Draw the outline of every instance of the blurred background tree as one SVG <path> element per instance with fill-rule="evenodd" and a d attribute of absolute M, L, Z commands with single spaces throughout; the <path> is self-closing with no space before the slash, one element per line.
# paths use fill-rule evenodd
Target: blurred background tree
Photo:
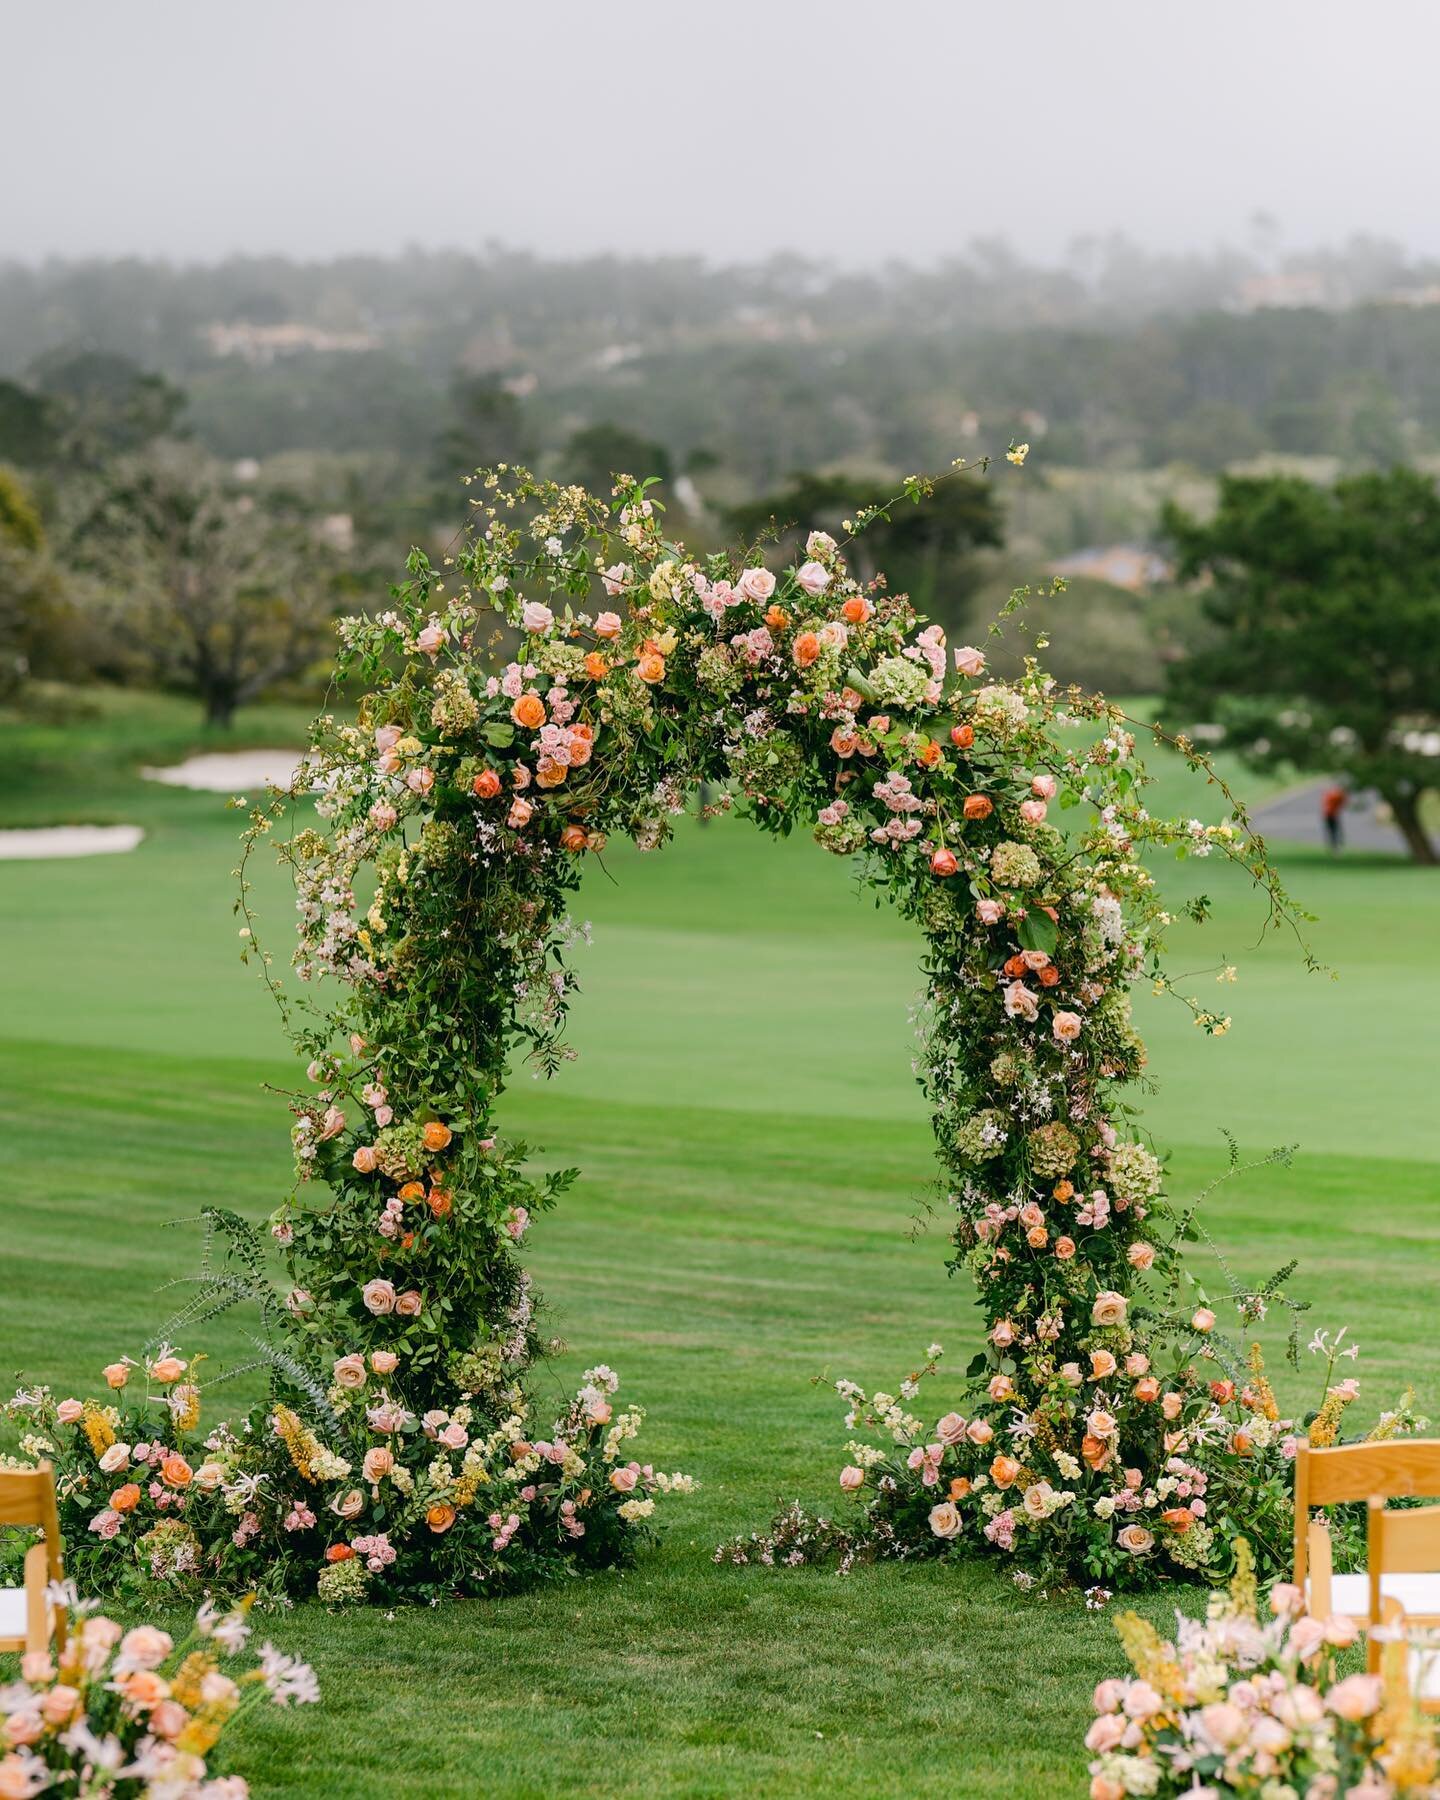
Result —
<path fill-rule="evenodd" d="M 1327 488 L 1290 477 L 1222 479 L 1216 515 L 1204 522 L 1175 506 L 1167 508 L 1163 522 L 1177 549 L 1182 578 L 1203 578 L 1199 627 L 1171 671 L 1171 697 L 1197 717 L 1224 725 L 1230 745 L 1253 765 L 1343 775 L 1357 787 L 1376 789 L 1388 804 L 1414 861 L 1434 864 L 1437 855 L 1422 817 L 1422 801 L 1440 774 L 1440 497 L 1430 476 L 1401 467 L 1346 478 Z"/>

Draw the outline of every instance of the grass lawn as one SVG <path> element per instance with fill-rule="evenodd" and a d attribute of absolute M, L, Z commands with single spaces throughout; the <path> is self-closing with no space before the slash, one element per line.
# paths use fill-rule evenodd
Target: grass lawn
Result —
<path fill-rule="evenodd" d="M 759 1794 L 1048 1796 L 1081 1792 L 1089 1687 L 1120 1662 L 1110 1623 L 1068 1601 L 1024 1598 L 992 1568 L 888 1567 L 839 1575 L 713 1567 L 717 1539 L 764 1523 L 777 1500 L 832 1501 L 842 1439 L 835 1395 L 809 1382 L 821 1370 L 890 1386 L 933 1338 L 961 1369 L 975 1338 L 972 1295 L 945 1276 L 943 1224 L 915 1231 L 932 1171 L 923 1106 L 910 1078 L 907 1007 L 918 985 L 914 939 L 815 848 L 726 824 L 685 830 L 659 857 L 620 851 L 588 880 L 580 911 L 596 924 L 573 1035 L 582 1057 L 550 1088 L 517 1078 L 505 1121 L 585 1176 L 532 1234 L 531 1261 L 570 1351 L 555 1372 L 557 1390 L 591 1360 L 607 1359 L 650 1410 L 646 1454 L 699 1476 L 701 1492 L 668 1508 L 661 1543 L 637 1568 L 508 1599 L 385 1616 L 303 1609 L 265 1625 L 318 1665 L 324 1705 L 247 1724 L 233 1761 L 258 1791 L 334 1795 Z M 150 834 L 135 855 L 0 866 L 0 1103 L 8 1126 L 12 1276 L 1 1297 L 5 1370 L 87 1392 L 101 1364 L 141 1343 L 174 1299 L 159 1289 L 194 1263 L 193 1234 L 161 1228 L 210 1199 L 262 1216 L 288 1185 L 287 1114 L 261 1083 L 287 1075 L 286 1049 L 264 992 L 241 966 L 230 906 L 237 820 L 220 799 L 138 781 L 135 768 L 204 744 L 185 704 L 112 695 L 88 718 L 51 724 L 0 722 L 11 755 L 0 824 L 136 821 Z M 1440 1415 L 1440 1343 L 1429 1333 L 1440 1253 L 1440 1125 L 1434 1095 L 1440 991 L 1440 880 L 1389 858 L 1326 860 L 1298 851 L 1284 856 L 1286 878 L 1320 917 L 1312 937 L 1340 980 L 1309 976 L 1279 940 L 1252 951 L 1259 910 L 1214 862 L 1179 865 L 1166 880 L 1214 894 L 1216 922 L 1178 944 L 1173 964 L 1235 1015 L 1230 1037 L 1206 1041 L 1172 1001 L 1136 1000 L 1158 1087 L 1145 1106 L 1183 1197 L 1223 1164 L 1222 1125 L 1250 1151 L 1298 1142 L 1294 1165 L 1242 1177 L 1213 1197 L 1208 1223 L 1239 1270 L 1260 1273 L 1295 1255 L 1318 1323 L 1348 1326 L 1362 1345 L 1363 1406 L 1373 1415 L 1407 1379 Z M 271 708 L 241 718 L 237 743 L 297 743 L 298 714 Z M 259 899 L 281 953 L 291 930 L 278 880 Z M 210 1352 L 235 1359 L 245 1350 L 238 1319 L 213 1329 Z M 1178 768 L 1166 776 L 1164 800 L 1202 810 Z M 1239 963 L 1239 985 L 1215 989 L 1213 965 Z"/>

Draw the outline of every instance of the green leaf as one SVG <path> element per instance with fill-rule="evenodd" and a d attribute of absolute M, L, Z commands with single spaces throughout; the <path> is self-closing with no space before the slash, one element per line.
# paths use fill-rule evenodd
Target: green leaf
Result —
<path fill-rule="evenodd" d="M 1048 914 L 1036 908 L 1030 908 L 1021 922 L 1017 934 L 1019 943 L 1023 949 L 1042 951 L 1048 955 L 1053 955 L 1058 941 L 1058 931 L 1055 923 Z"/>

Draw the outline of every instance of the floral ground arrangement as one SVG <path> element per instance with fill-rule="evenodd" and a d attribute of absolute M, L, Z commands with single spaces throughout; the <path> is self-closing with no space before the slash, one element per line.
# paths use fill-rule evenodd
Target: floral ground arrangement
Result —
<path fill-rule="evenodd" d="M 154 1577 L 354 1599 L 497 1591 L 544 1572 L 625 1560 L 663 1496 L 690 1485 L 632 1454 L 640 1419 L 599 1364 L 558 1417 L 532 1399 L 526 1373 L 548 1347 L 522 1253 L 527 1231 L 576 1173 L 533 1174 L 526 1145 L 498 1133 L 495 1106 L 517 1058 L 548 1074 L 563 1062 L 574 940 L 567 900 L 614 834 L 657 849 L 697 788 L 777 834 L 808 827 L 919 926 L 927 947 L 920 1078 L 931 1103 L 955 1266 L 975 1278 L 990 1325 L 965 1406 L 929 1428 L 907 1411 L 922 1369 L 890 1397 L 845 1390 L 855 1416 L 874 1417 L 906 1454 L 855 1449 L 842 1479 L 863 1507 L 857 1539 L 873 1554 L 985 1552 L 1044 1575 L 1127 1586 L 1167 1572 L 1221 1573 L 1229 1528 L 1284 1503 L 1286 1435 L 1265 1383 L 1180 1263 L 1194 1218 L 1165 1201 L 1161 1160 L 1134 1130 L 1122 1093 L 1146 1060 L 1129 1015 L 1132 982 L 1168 983 L 1159 958 L 1168 916 L 1143 857 L 1156 847 L 1238 863 L 1267 895 L 1273 927 L 1293 916 L 1241 813 L 1219 826 L 1150 816 L 1130 722 L 1103 700 L 1057 688 L 1033 660 L 1016 682 L 990 680 L 982 650 L 948 644 L 881 580 L 857 580 L 833 536 L 811 533 L 801 562 L 775 573 L 761 555 L 692 557 L 670 540 L 646 484 L 621 480 L 610 502 L 513 471 L 483 476 L 467 542 L 442 569 L 417 554 L 390 611 L 343 626 L 338 676 L 364 691 L 356 724 L 317 721 L 311 768 L 318 822 L 295 795 L 253 815 L 250 846 L 277 839 L 299 902 L 298 997 L 286 994 L 243 898 L 243 928 L 308 1065 L 309 1087 L 292 1098 L 298 1187 L 271 1222 L 291 1275 L 277 1293 L 249 1228 L 217 1211 L 198 1296 L 149 1351 L 106 1369 L 107 1395 L 61 1400 L 38 1388 L 16 1396 L 28 1453 L 60 1463 L 72 1562 L 91 1587 Z M 274 1399 L 259 1414 L 215 1427 L 192 1337 L 218 1308 L 258 1304 Z M 1245 1323 L 1279 1298 L 1274 1287 L 1230 1293 Z M 1191 1002 L 1199 1027 L 1223 1034 L 1226 1018 Z M 1284 1532 L 1259 1537 L 1278 1559 Z"/>
<path fill-rule="evenodd" d="M 1203 1620 L 1179 1616 L 1173 1643 L 1132 1612 L 1115 1621 L 1133 1672 L 1129 1678 L 1102 1680 L 1094 1695 L 1095 1718 L 1084 1741 L 1092 1754 L 1090 1800 L 1126 1800 L 1130 1796 L 1302 1796 L 1307 1800 L 1391 1800 L 1400 1796 L 1434 1796 L 1440 1767 L 1434 1722 L 1411 1704 L 1402 1681 L 1388 1683 L 1379 1675 L 1340 1672 L 1340 1657 L 1359 1641 L 1355 1623 L 1342 1615 L 1322 1620 L 1306 1613 L 1302 1591 L 1288 1582 L 1273 1585 L 1266 1605 L 1260 1604 L 1247 1547 L 1241 1542 L 1233 1582 L 1212 1598 Z M 1408 1645 L 1398 1640 L 1383 1653 L 1404 1659 Z"/>
<path fill-rule="evenodd" d="M 239 1665 L 251 1634 L 246 1605 L 224 1612 L 208 1603 L 200 1609 L 188 1639 L 178 1645 L 167 1631 L 146 1623 L 128 1629 L 77 1599 L 72 1584 L 64 1584 L 70 1626 L 64 1646 L 23 1656 L 19 1679 L 0 1686 L 0 1794 L 11 1800 L 47 1793 L 73 1793 L 105 1800 L 245 1800 L 250 1788 L 242 1778 L 218 1774 L 216 1749 L 222 1737 L 246 1712 L 267 1699 L 279 1708 L 318 1701 L 318 1682 L 309 1666 L 264 1642 L 252 1667 Z"/>

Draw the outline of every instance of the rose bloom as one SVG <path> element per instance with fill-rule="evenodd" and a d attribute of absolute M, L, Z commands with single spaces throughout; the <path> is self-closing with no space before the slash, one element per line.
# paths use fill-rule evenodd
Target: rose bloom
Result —
<path fill-rule="evenodd" d="M 1326 1705 L 1340 1717 L 1352 1722 L 1357 1722 L 1370 1716 L 1378 1710 L 1383 1700 L 1383 1684 L 1380 1677 L 1366 1674 L 1354 1674 L 1339 1682 L 1326 1696 Z"/>
<path fill-rule="evenodd" d="M 1105 1380 L 1114 1375 L 1117 1365 L 1113 1354 L 1107 1350 L 1098 1349 L 1091 1352 L 1091 1380 Z"/>
<path fill-rule="evenodd" d="M 942 879 L 953 876 L 958 870 L 958 862 L 954 854 L 948 848 L 942 847 L 934 852 L 930 862 L 931 873 Z"/>
<path fill-rule="evenodd" d="M 936 1427 L 936 1436 L 942 1443 L 952 1447 L 963 1441 L 966 1427 L 966 1422 L 962 1416 L 952 1411 L 941 1418 Z"/>
<path fill-rule="evenodd" d="M 431 1120 L 425 1124 L 422 1134 L 422 1140 L 425 1148 L 433 1152 L 441 1151 L 448 1147 L 452 1139 L 452 1133 L 449 1127 L 439 1120 Z"/>
<path fill-rule="evenodd" d="M 847 624 L 854 626 L 867 622 L 874 612 L 873 604 L 864 596 L 852 596 L 845 601 L 841 608 L 841 615 Z"/>
<path fill-rule="evenodd" d="M 994 809 L 993 801 L 987 796 L 982 794 L 972 794 L 967 796 L 963 803 L 962 812 L 965 819 L 975 821 L 983 820 L 989 817 Z"/>
<path fill-rule="evenodd" d="M 1132 1554 L 1137 1555 L 1147 1553 L 1154 1546 L 1154 1537 L 1152 1532 L 1140 1525 L 1132 1523 L 1123 1527 L 1117 1534 L 1116 1540 L 1119 1547 Z"/>
<path fill-rule="evenodd" d="M 142 1491 L 138 1484 L 131 1482 L 123 1485 L 115 1490 L 110 1497 L 110 1505 L 116 1511 L 123 1514 L 131 1512 L 139 1505 L 142 1495 Z"/>
<path fill-rule="evenodd" d="M 373 1314 L 379 1316 L 388 1314 L 394 1310 L 396 1298 L 396 1291 L 392 1283 L 382 1278 L 377 1278 L 366 1284 L 362 1292 L 363 1304 Z"/>
<path fill-rule="evenodd" d="M 350 1545 L 342 1543 L 328 1545 L 325 1554 L 326 1563 L 335 1564 L 355 1558 L 356 1553 Z"/>
<path fill-rule="evenodd" d="M 475 776 L 472 785 L 472 791 L 480 798 L 492 798 L 500 792 L 501 786 L 500 776 L 492 769 L 485 769 Z"/>
<path fill-rule="evenodd" d="M 1179 1416 L 1183 1408 L 1183 1397 L 1179 1393 L 1172 1390 L 1165 1393 L 1162 1399 L 1162 1410 L 1164 1417 L 1168 1420 L 1173 1420 Z"/>
<path fill-rule="evenodd" d="M 398 1365 L 398 1357 L 395 1352 L 384 1350 L 375 1350 L 370 1357 L 370 1366 L 375 1373 L 385 1375 L 393 1372 Z"/>
<path fill-rule="evenodd" d="M 84 1407 L 82 1402 L 73 1398 L 68 1398 L 58 1403 L 56 1411 L 57 1420 L 60 1424 L 69 1425 L 77 1422 L 84 1416 Z"/>
<path fill-rule="evenodd" d="M 364 1478 L 373 1483 L 377 1483 L 392 1472 L 394 1465 L 394 1456 L 389 1448 L 382 1446 L 375 1446 L 366 1451 L 362 1465 Z"/>
<path fill-rule="evenodd" d="M 332 1500 L 330 1510 L 340 1517 L 346 1519 L 353 1519 L 364 1509 L 365 1501 L 362 1492 L 358 1489 L 352 1489 Z"/>
<path fill-rule="evenodd" d="M 1195 1331 L 1203 1334 L 1211 1331 L 1216 1323 L 1216 1314 L 1207 1307 L 1201 1307 L 1196 1310 L 1192 1317 L 1192 1326 Z"/>
<path fill-rule="evenodd" d="M 637 1484 L 638 1476 L 635 1470 L 627 1466 L 621 1466 L 611 1471 L 609 1478 L 610 1485 L 617 1493 L 631 1493 Z"/>
<path fill-rule="evenodd" d="M 177 1381 L 186 1368 L 186 1362 L 174 1356 L 166 1356 L 149 1365 L 148 1372 L 152 1379 L 162 1384 L 169 1384 Z"/>
<path fill-rule="evenodd" d="M 143 1709 L 153 1708 L 169 1696 L 169 1684 L 162 1677 L 152 1670 L 145 1669 L 136 1671 L 123 1677 L 119 1683 L 120 1690 L 137 1707 Z"/>
<path fill-rule="evenodd" d="M 932 1508 L 928 1516 L 929 1524 L 933 1534 L 942 1539 L 951 1539 L 958 1535 L 962 1527 L 961 1515 L 955 1504 L 950 1501 L 944 1501 Z"/>
<path fill-rule="evenodd" d="M 1076 1245 L 1073 1239 L 1067 1236 L 1062 1236 L 1056 1241 L 1054 1253 L 1059 1260 L 1070 1260 L 1076 1253 Z"/>
<path fill-rule="evenodd" d="M 207 1492 L 213 1490 L 222 1483 L 225 1473 L 224 1465 L 217 1461 L 209 1460 L 200 1465 L 195 1472 L 195 1483 Z"/>
<path fill-rule="evenodd" d="M 185 1457 L 176 1451 L 164 1456 L 160 1465 L 161 1477 L 167 1485 L 176 1488 L 184 1488 L 192 1482 L 193 1470 Z"/>
<path fill-rule="evenodd" d="M 1047 815 L 1048 809 L 1047 805 L 1044 801 L 1036 799 L 1028 799 L 1020 803 L 1018 810 L 1020 818 L 1026 823 L 1035 824 L 1043 822 Z"/>
<path fill-rule="evenodd" d="M 992 1377 L 988 1385 L 988 1394 L 991 1399 L 998 1402 L 1007 1400 L 1013 1397 L 1015 1393 L 1013 1381 L 1009 1375 L 1000 1373 Z"/>
<path fill-rule="evenodd" d="M 808 561 L 797 570 L 796 577 L 797 583 L 808 596 L 814 598 L 823 593 L 830 584 L 831 578 L 830 574 L 819 561 Z"/>
<path fill-rule="evenodd" d="M 1155 1247 L 1143 1240 L 1138 1240 L 1131 1244 L 1127 1252 L 1127 1259 L 1131 1266 L 1142 1272 L 1147 1271 L 1153 1266 L 1156 1254 Z"/>
<path fill-rule="evenodd" d="M 395 1310 L 398 1315 L 409 1317 L 419 1316 L 423 1308 L 423 1300 L 419 1290 L 410 1289 L 399 1295 L 395 1303 Z"/>
<path fill-rule="evenodd" d="M 976 912 L 982 923 L 989 926 L 999 923 L 1003 919 L 1005 912 L 1004 906 L 998 901 L 991 899 L 982 899 L 977 903 Z"/>
<path fill-rule="evenodd" d="M 511 829 L 521 829 L 528 823 L 533 814 L 533 806 L 522 798 L 516 798 L 512 803 L 507 816 L 507 823 Z"/>
<path fill-rule="evenodd" d="M 1168 1509 L 1161 1514 L 1162 1521 L 1173 1530 L 1182 1535 L 1190 1529 L 1194 1523 L 1195 1515 L 1188 1507 L 1181 1506 Z"/>
<path fill-rule="evenodd" d="M 821 645 L 818 636 L 813 632 L 803 632 L 797 636 L 792 647 L 793 659 L 798 667 L 807 668 L 817 661 L 821 653 Z"/>
<path fill-rule="evenodd" d="M 334 1364 L 332 1374 L 335 1385 L 347 1389 L 357 1389 L 364 1386 L 366 1378 L 366 1370 L 363 1356 L 358 1353 L 352 1353 L 337 1360 Z"/>
<path fill-rule="evenodd" d="M 766 603 L 774 592 L 776 584 L 774 574 L 763 568 L 749 568 L 742 572 L 736 584 L 736 590 L 745 600 L 758 604 Z"/>
<path fill-rule="evenodd" d="M 1146 1375 L 1135 1382 L 1134 1391 L 1135 1398 L 1143 1403 L 1152 1403 L 1159 1397 L 1160 1389 L 1158 1378 L 1150 1375 Z"/>
<path fill-rule="evenodd" d="M 419 650 L 433 659 L 437 656 L 445 641 L 446 633 L 442 627 L 432 623 L 424 628 L 418 633 L 416 641 Z"/>
<path fill-rule="evenodd" d="M 990 1336 L 993 1343 L 998 1347 L 1004 1348 L 1010 1346 L 1015 1341 L 1015 1328 L 1013 1322 L 1008 1319 L 1000 1319 L 992 1329 Z"/>
<path fill-rule="evenodd" d="M 987 659 L 983 652 L 972 646 L 960 646 L 953 651 L 954 665 L 957 672 L 968 677 L 976 677 L 985 670 Z"/>
<path fill-rule="evenodd" d="M 1060 1372 L 1061 1378 L 1074 1387 L 1079 1387 L 1082 1383 L 1084 1378 L 1079 1363 L 1071 1361 L 1062 1365 Z"/>
<path fill-rule="evenodd" d="M 373 1173 L 378 1165 L 377 1152 L 373 1146 L 361 1146 L 353 1153 L 352 1164 L 357 1171 L 363 1173 Z"/>
<path fill-rule="evenodd" d="M 130 1454 L 130 1445 L 117 1441 L 106 1449 L 97 1461 L 101 1471 L 107 1473 L 115 1473 L 127 1466 Z"/>
<path fill-rule="evenodd" d="M 1054 776 L 1047 774 L 1041 774 L 1032 778 L 1031 785 L 1032 792 L 1039 798 L 1047 800 L 1054 798 L 1058 790 L 1058 785 Z"/>
<path fill-rule="evenodd" d="M 542 633 L 549 630 L 554 621 L 554 614 L 548 606 L 538 601 L 525 602 L 522 611 L 522 626 L 525 632 L 532 634 Z"/>
<path fill-rule="evenodd" d="M 1021 1472 L 1021 1464 L 1015 1459 L 1002 1453 L 993 1458 L 989 1474 L 998 1487 L 1007 1488 L 1013 1484 Z"/>
<path fill-rule="evenodd" d="M 1082 1021 L 1079 1015 L 1069 1011 L 1056 1011 L 1052 1021 L 1052 1032 L 1057 1041 L 1064 1043 L 1077 1041 L 1082 1029 Z"/>
<path fill-rule="evenodd" d="M 1102 1290 L 1097 1294 L 1092 1307 L 1092 1323 L 1101 1327 L 1114 1327 L 1124 1323 L 1128 1308 L 1126 1297 L 1113 1290 Z"/>
<path fill-rule="evenodd" d="M 123 1362 L 117 1362 L 106 1366 L 102 1372 L 108 1387 L 114 1390 L 123 1389 L 128 1383 L 130 1372 L 129 1365 Z"/>
<path fill-rule="evenodd" d="M 994 1435 L 993 1430 L 989 1422 L 981 1418 L 977 1418 L 970 1421 L 966 1428 L 966 1435 L 973 1444 L 983 1445 L 991 1441 Z"/>
<path fill-rule="evenodd" d="M 1209 1382 L 1209 1391 L 1212 1398 L 1219 1404 L 1225 1404 L 1233 1400 L 1235 1393 L 1235 1385 L 1233 1381 L 1226 1379 Z"/>
<path fill-rule="evenodd" d="M 173 1640 L 168 1633 L 156 1627 L 142 1625 L 129 1630 L 121 1639 L 119 1648 L 120 1658 L 130 1669 L 143 1670 L 157 1668 L 173 1650 Z"/>
<path fill-rule="evenodd" d="M 640 680 L 648 685 L 656 685 L 664 679 L 666 667 L 665 658 L 657 652 L 649 651 L 641 654 L 636 663 L 636 672 Z"/>
<path fill-rule="evenodd" d="M 511 707 L 511 719 L 523 729 L 532 730 L 537 729 L 544 724 L 547 716 L 544 704 L 538 695 L 530 691 L 519 696 Z"/>
<path fill-rule="evenodd" d="M 864 1471 L 855 1465 L 849 1465 L 841 1470 L 839 1477 L 839 1485 L 845 1492 L 855 1492 L 864 1485 L 865 1478 Z"/>

